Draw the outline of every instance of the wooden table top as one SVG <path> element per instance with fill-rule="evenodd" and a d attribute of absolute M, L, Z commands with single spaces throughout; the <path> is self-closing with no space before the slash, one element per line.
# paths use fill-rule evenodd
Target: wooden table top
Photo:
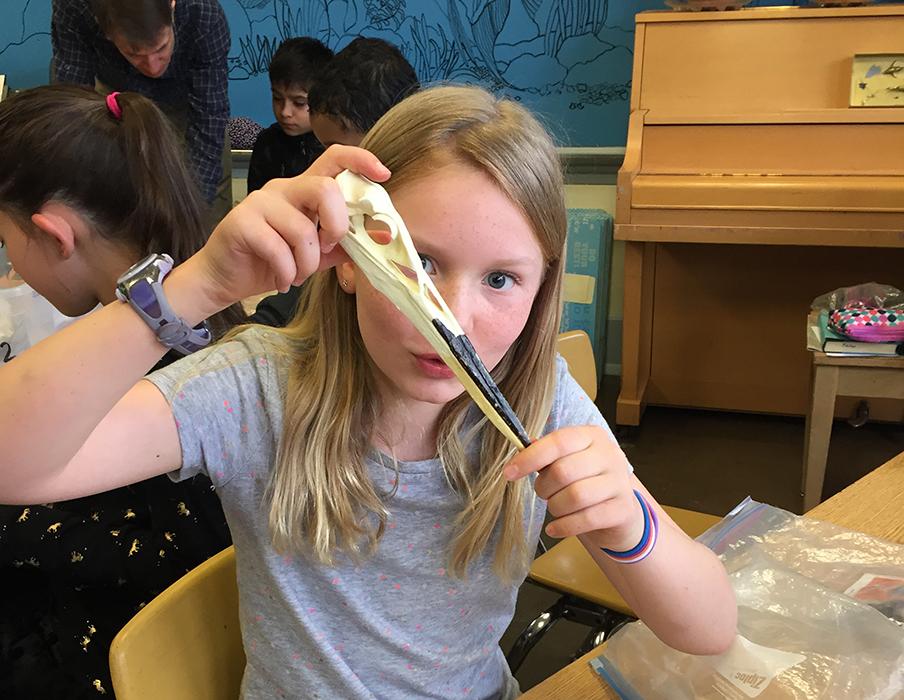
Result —
<path fill-rule="evenodd" d="M 898 543 L 904 543 L 904 452 L 897 456 L 807 513 L 807 517 L 834 523 L 844 527 Z M 617 700 L 617 694 L 592 671 L 588 662 L 600 653 L 600 647 L 570 664 L 523 695 L 523 700 Z"/>

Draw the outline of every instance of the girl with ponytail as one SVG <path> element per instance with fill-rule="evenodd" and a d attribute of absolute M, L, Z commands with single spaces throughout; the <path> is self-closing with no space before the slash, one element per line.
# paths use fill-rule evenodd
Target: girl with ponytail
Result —
<path fill-rule="evenodd" d="M 106 97 L 82 86 L 54 85 L 27 90 L 0 103 L 0 236 L 14 270 L 33 288 L 66 315 L 77 316 L 114 300 L 116 280 L 126 269 L 152 252 L 167 252 L 179 265 L 200 249 L 207 239 L 202 216 L 202 201 L 168 121 L 151 101 L 135 93 L 113 93 Z M 94 496 L 55 504 L 0 507 L 0 573 L 5 589 L 0 610 L 0 697 L 93 697 L 112 694 L 106 654 L 113 636 L 143 604 L 187 571 L 230 543 L 222 508 L 206 476 L 175 484 L 164 475 Z M 237 304 L 209 320 L 215 337 L 245 319 Z"/>

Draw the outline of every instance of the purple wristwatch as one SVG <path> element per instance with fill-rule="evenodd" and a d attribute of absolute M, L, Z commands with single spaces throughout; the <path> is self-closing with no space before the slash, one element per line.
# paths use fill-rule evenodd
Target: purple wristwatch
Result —
<path fill-rule="evenodd" d="M 159 342 L 165 346 L 174 349 L 181 354 L 188 355 L 208 345 L 211 340 L 211 334 L 205 321 L 193 328 L 175 314 L 169 305 L 163 290 L 162 283 L 167 274 L 172 270 L 174 263 L 172 258 L 165 254 L 151 254 L 128 269 L 117 281 L 116 295 L 119 300 L 129 303 L 154 332 Z"/>

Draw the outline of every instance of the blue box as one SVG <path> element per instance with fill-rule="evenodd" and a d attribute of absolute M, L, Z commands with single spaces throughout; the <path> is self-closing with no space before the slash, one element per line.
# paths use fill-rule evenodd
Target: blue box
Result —
<path fill-rule="evenodd" d="M 592 341 L 598 377 L 602 376 L 605 363 L 605 334 L 608 317 L 609 286 L 612 243 L 612 218 L 606 211 L 598 209 L 569 209 L 565 267 L 566 277 L 563 294 L 564 304 L 561 331 L 572 330 L 585 330 Z"/>

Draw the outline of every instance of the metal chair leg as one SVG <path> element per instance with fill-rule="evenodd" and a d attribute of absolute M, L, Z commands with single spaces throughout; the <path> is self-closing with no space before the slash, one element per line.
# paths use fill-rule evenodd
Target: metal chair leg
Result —
<path fill-rule="evenodd" d="M 606 609 L 607 619 L 604 625 L 595 627 L 590 631 L 576 651 L 572 659 L 577 659 L 597 647 L 612 636 L 621 626 L 634 619 L 619 613 Z"/>
<path fill-rule="evenodd" d="M 512 673 L 516 673 L 522 664 L 527 655 L 540 640 L 547 631 L 562 617 L 564 610 L 563 600 L 559 599 L 549 608 L 532 621 L 519 636 L 514 643 L 506 658 Z"/>
<path fill-rule="evenodd" d="M 572 660 L 576 660 L 601 644 L 608 636 L 606 628 L 596 628 L 591 630 L 577 649 L 572 656 Z"/>
<path fill-rule="evenodd" d="M 637 620 L 637 618 L 628 616 L 622 616 L 622 619 L 617 622 L 612 628 L 609 633 L 606 637 L 607 640 L 616 633 L 623 627 L 628 624 Z"/>

